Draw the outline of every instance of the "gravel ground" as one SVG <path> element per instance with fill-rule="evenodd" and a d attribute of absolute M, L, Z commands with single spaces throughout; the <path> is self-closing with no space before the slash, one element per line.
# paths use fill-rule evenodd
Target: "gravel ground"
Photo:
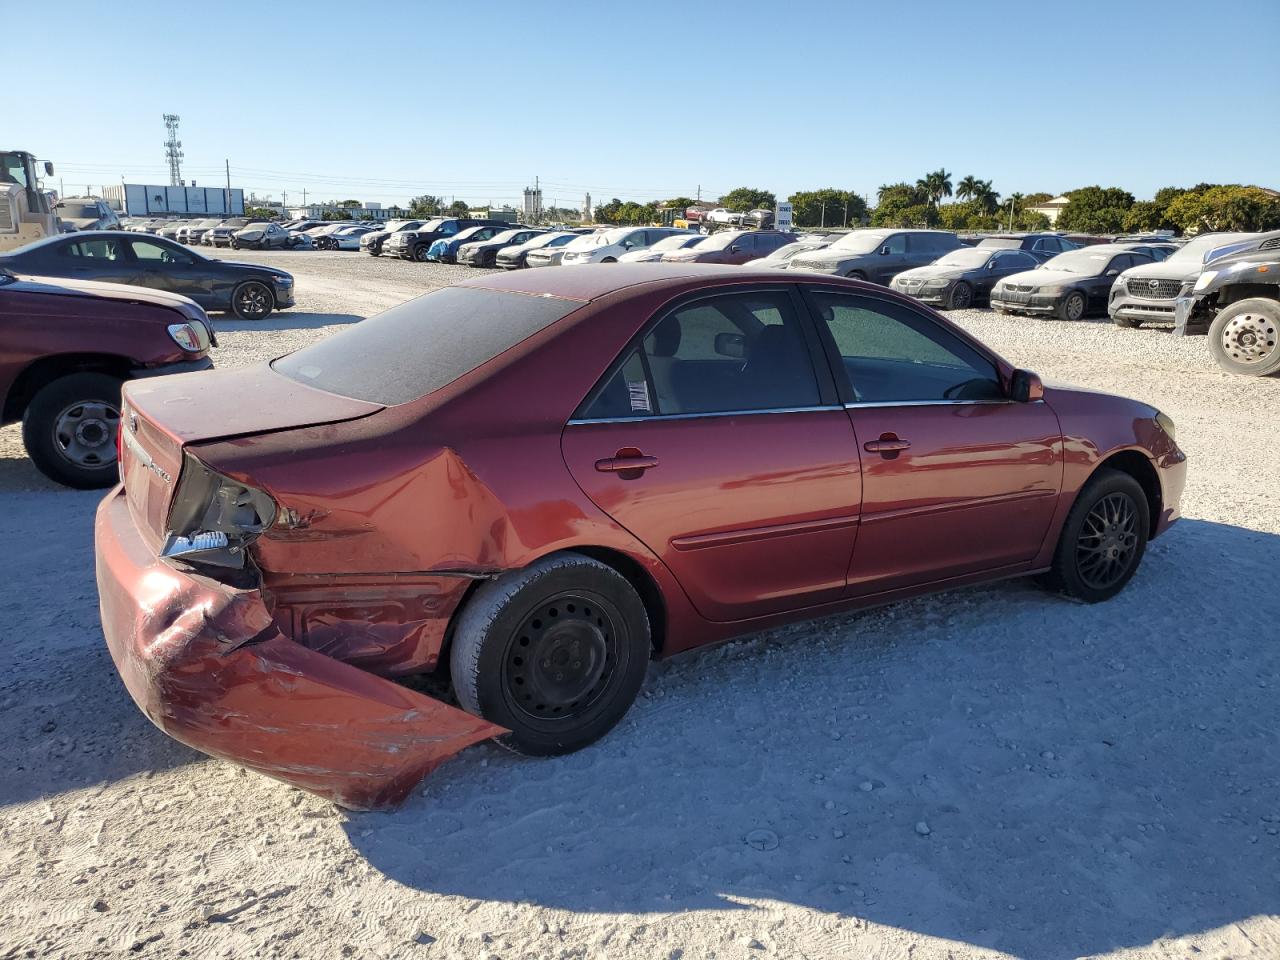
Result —
<path fill-rule="evenodd" d="M 1232 377 L 1216 369 L 1201 338 L 996 316 L 976 309 L 955 318 L 1010 359 L 1047 377 L 1141 397 L 1173 416 L 1191 467 L 1182 523 L 1152 545 L 1140 574 L 1119 598 L 1094 608 L 1058 601 L 1025 582 L 1000 583 L 774 631 L 652 667 L 643 695 L 623 725 L 602 743 L 571 757 L 528 762 L 483 744 L 450 761 L 392 814 L 355 814 L 182 747 L 157 732 L 128 700 L 100 639 L 92 570 L 91 517 L 98 495 L 57 489 L 27 464 L 15 428 L 0 430 L 0 498 L 7 548 L 0 558 L 0 770 L 0 957 L 197 956 L 600 958 L 909 957 L 1280 957 L 1280 657 L 1276 625 L 1280 618 L 1280 381 Z M 243 254 L 296 272 L 300 304 L 256 326 L 219 318 L 219 366 L 241 365 L 284 353 L 407 298 L 477 271 L 335 253 Z"/>

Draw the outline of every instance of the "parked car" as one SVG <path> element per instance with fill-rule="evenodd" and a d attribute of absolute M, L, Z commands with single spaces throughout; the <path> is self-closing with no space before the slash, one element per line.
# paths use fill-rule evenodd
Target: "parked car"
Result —
<path fill-rule="evenodd" d="M 700 233 L 682 232 L 673 234 L 659 240 L 647 247 L 625 253 L 618 257 L 618 263 L 657 262 L 662 260 L 665 254 L 696 246 L 708 238 Z"/>
<path fill-rule="evenodd" d="M 1176 520 L 1187 467 L 1169 418 L 1147 403 L 1042 383 L 917 301 L 840 278 L 733 268 L 634 265 L 488 276 L 426 294 L 269 364 L 125 386 L 123 484 L 97 508 L 96 563 L 104 635 L 126 686 L 156 724 L 186 744 L 359 809 L 395 804 L 443 758 L 490 736 L 519 755 L 569 754 L 605 736 L 627 713 L 651 660 L 773 625 L 1013 575 L 1043 574 L 1049 586 L 1085 603 L 1113 598 L 1134 576 L 1147 544 Z M 387 679 L 447 669 L 457 706 Z"/>
<path fill-rule="evenodd" d="M 243 217 L 225 219 L 218 225 L 210 229 L 203 234 L 201 240 L 201 244 L 216 247 L 230 247 L 232 235 L 237 231 L 253 223 L 266 223 L 260 220 L 253 221 Z"/>
<path fill-rule="evenodd" d="M 315 240 L 315 244 L 318 249 L 335 250 L 359 250 L 361 238 L 370 233 L 374 232 L 377 228 L 364 224 L 340 224 L 330 232 L 319 234 Z"/>
<path fill-rule="evenodd" d="M 812 271 L 866 280 L 887 286 L 895 275 L 909 269 L 928 264 L 963 245 L 953 232 L 930 230 L 860 229 L 846 233 L 829 246 L 815 252 L 800 254 L 792 258 L 789 269 Z"/>
<path fill-rule="evenodd" d="M 127 379 L 210 368 L 211 329 L 204 311 L 189 299 L 152 290 L 81 281 L 20 278 L 0 267 L 0 424 L 22 423 L 23 442 L 34 465 L 49 478 L 61 484 L 84 489 L 110 486 L 117 481 L 117 430 L 120 420 L 120 386 Z"/>
<path fill-rule="evenodd" d="M 1110 290 L 1107 312 L 1117 327 L 1136 328 L 1149 321 L 1174 323 L 1176 299 L 1189 295 L 1195 282 L 1209 261 L 1230 253 L 1260 245 L 1264 234 L 1237 232 L 1199 235 L 1173 251 L 1159 263 L 1138 265 L 1122 272 Z"/>
<path fill-rule="evenodd" d="M 1266 376 L 1280 374 L 1280 231 L 1266 234 L 1263 241 L 1210 260 L 1188 294 L 1178 298 L 1175 331 L 1184 332 L 1190 322 L 1209 322 L 1208 336 L 1210 351 L 1219 365 L 1230 372 L 1254 376 Z"/>
<path fill-rule="evenodd" d="M 58 200 L 54 211 L 56 216 L 65 229 L 69 227 L 73 231 L 105 229 L 119 229 L 120 222 L 118 214 L 102 199 L 87 196 L 66 198 Z"/>
<path fill-rule="evenodd" d="M 296 240 L 285 228 L 278 224 L 269 222 L 265 223 L 252 223 L 232 234 L 230 246 L 234 249 L 291 249 L 297 244 Z"/>
<path fill-rule="evenodd" d="M 326 237 L 344 226 L 346 222 L 325 221 L 304 230 L 293 232 L 297 248 L 314 249 L 319 249 L 321 237 Z"/>
<path fill-rule="evenodd" d="M 986 236 L 979 238 L 975 246 L 986 249 L 1012 249 L 1025 251 L 1035 259 L 1037 263 L 1043 263 L 1060 253 L 1079 248 L 1077 244 L 1056 234 L 1048 233 L 1011 233 L 991 236 Z"/>
<path fill-rule="evenodd" d="M 794 234 L 768 230 L 758 231 L 742 230 L 719 232 L 707 237 L 694 246 L 664 254 L 662 262 L 675 263 L 701 263 L 742 264 L 771 254 L 794 240 Z"/>
<path fill-rule="evenodd" d="M 988 299 L 995 284 L 1008 277 L 1038 268 L 1039 263 L 1030 249 L 985 247 L 961 247 L 946 254 L 931 264 L 905 271 L 893 279 L 891 288 L 897 292 L 912 296 L 925 303 L 947 309 L 965 309 Z"/>
<path fill-rule="evenodd" d="M 189 297 L 206 310 L 232 312 L 242 320 L 262 320 L 275 309 L 294 305 L 294 280 L 288 272 L 264 265 L 227 262 L 209 258 L 162 237 L 138 235 L 121 231 L 100 231 L 58 236 L 40 240 L 0 257 L 0 268 L 22 275 L 103 281 L 145 287 Z"/>
<path fill-rule="evenodd" d="M 581 236 L 588 236 L 593 234 L 576 234 L 566 242 L 555 244 L 550 244 L 531 250 L 525 255 L 525 266 L 531 268 L 555 266 L 561 265 L 565 253 L 569 246 Z"/>
<path fill-rule="evenodd" d="M 487 240 L 508 229 L 508 224 L 491 223 L 486 225 L 469 227 L 451 236 L 442 237 L 432 242 L 426 258 L 431 261 L 456 264 L 458 251 L 463 244 Z"/>
<path fill-rule="evenodd" d="M 182 219 L 184 220 L 170 220 L 154 234 L 176 242 L 176 236 L 178 231 L 194 221 Z"/>
<path fill-rule="evenodd" d="M 738 211 L 732 211 L 726 208 L 720 207 L 706 212 L 701 221 L 706 224 L 731 225 L 741 224 L 743 219 L 743 214 Z"/>
<path fill-rule="evenodd" d="M 647 248 L 660 240 L 673 235 L 687 235 L 689 231 L 667 227 L 617 227 L 600 232 L 581 236 L 566 247 L 561 262 L 562 266 L 596 263 L 616 263 L 619 257 L 626 253 Z"/>
<path fill-rule="evenodd" d="M 774 225 L 774 210 L 757 208 L 748 211 L 742 216 L 741 223 L 744 227 L 758 230 L 771 229 Z"/>
<path fill-rule="evenodd" d="M 995 286 L 990 297 L 991 306 L 999 313 L 1020 313 L 1057 317 L 1064 320 L 1077 321 L 1092 313 L 1105 311 L 1112 285 L 1119 274 L 1130 267 L 1154 263 L 1153 257 L 1125 245 L 1110 244 L 1090 246 L 1061 254 L 1035 269 L 1007 277 Z"/>
<path fill-rule="evenodd" d="M 505 269 L 517 269 L 529 266 L 528 259 L 532 255 L 544 253 L 549 255 L 552 251 L 560 250 L 581 234 L 575 231 L 553 231 L 536 235 L 521 244 L 507 247 L 499 251 L 496 258 L 496 266 Z"/>
<path fill-rule="evenodd" d="M 487 240 L 476 240 L 460 245 L 457 252 L 457 262 L 471 267 L 488 268 L 495 268 L 498 252 L 509 247 L 521 245 L 529 240 L 546 232 L 540 229 L 523 227 L 501 231 Z"/>
<path fill-rule="evenodd" d="M 833 242 L 833 238 L 822 235 L 793 235 L 801 237 L 779 248 L 766 256 L 754 261 L 752 265 L 756 268 L 785 269 L 796 255 L 822 249 L 828 246 Z"/>
<path fill-rule="evenodd" d="M 384 242 L 391 234 L 402 231 L 413 231 L 422 227 L 428 221 L 424 220 L 393 220 L 387 222 L 378 229 L 370 232 L 360 238 L 360 250 L 372 256 L 381 256 Z"/>
<path fill-rule="evenodd" d="M 479 226 L 509 229 L 514 225 L 504 221 L 470 218 L 460 218 L 449 217 L 430 220 L 419 229 L 398 231 L 386 239 L 382 253 L 421 262 L 427 260 L 432 246 L 439 239 L 449 240 L 461 232 Z"/>
<path fill-rule="evenodd" d="M 205 231 L 217 226 L 221 221 L 215 217 L 192 221 L 176 232 L 175 238 L 178 242 L 188 245 L 198 245 Z"/>

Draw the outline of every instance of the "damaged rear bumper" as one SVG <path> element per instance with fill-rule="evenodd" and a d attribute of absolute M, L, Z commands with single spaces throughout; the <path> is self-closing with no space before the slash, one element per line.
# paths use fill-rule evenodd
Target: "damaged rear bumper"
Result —
<path fill-rule="evenodd" d="M 298 644 L 279 630 L 258 589 L 243 589 L 176 568 L 156 557 L 137 531 L 121 487 L 100 504 L 95 522 L 97 573 L 103 631 L 115 665 L 131 696 L 150 720 L 175 739 L 212 756 L 234 762 L 354 809 L 375 809 L 399 803 L 427 773 L 463 748 L 506 731 L 477 717 Z"/>

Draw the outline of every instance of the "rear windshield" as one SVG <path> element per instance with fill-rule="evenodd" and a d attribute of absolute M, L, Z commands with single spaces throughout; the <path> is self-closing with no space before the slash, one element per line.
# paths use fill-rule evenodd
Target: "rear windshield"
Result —
<path fill-rule="evenodd" d="M 299 382 L 339 395 L 386 405 L 406 403 L 436 391 L 577 309 L 583 304 L 573 300 L 464 287 L 450 287 L 429 293 L 361 322 L 340 333 L 273 362 L 272 369 Z"/>

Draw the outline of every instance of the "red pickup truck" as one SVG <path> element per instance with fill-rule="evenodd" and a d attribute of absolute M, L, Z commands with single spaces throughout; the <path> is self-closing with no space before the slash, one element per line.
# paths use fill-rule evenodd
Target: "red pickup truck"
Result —
<path fill-rule="evenodd" d="M 56 482 L 82 489 L 110 486 L 117 481 L 117 445 L 121 385 L 126 379 L 211 368 L 212 329 L 204 310 L 188 298 L 149 289 L 100 282 L 22 278 L 0 269 L 0 425 L 22 421 L 24 446 L 36 467 Z"/>

